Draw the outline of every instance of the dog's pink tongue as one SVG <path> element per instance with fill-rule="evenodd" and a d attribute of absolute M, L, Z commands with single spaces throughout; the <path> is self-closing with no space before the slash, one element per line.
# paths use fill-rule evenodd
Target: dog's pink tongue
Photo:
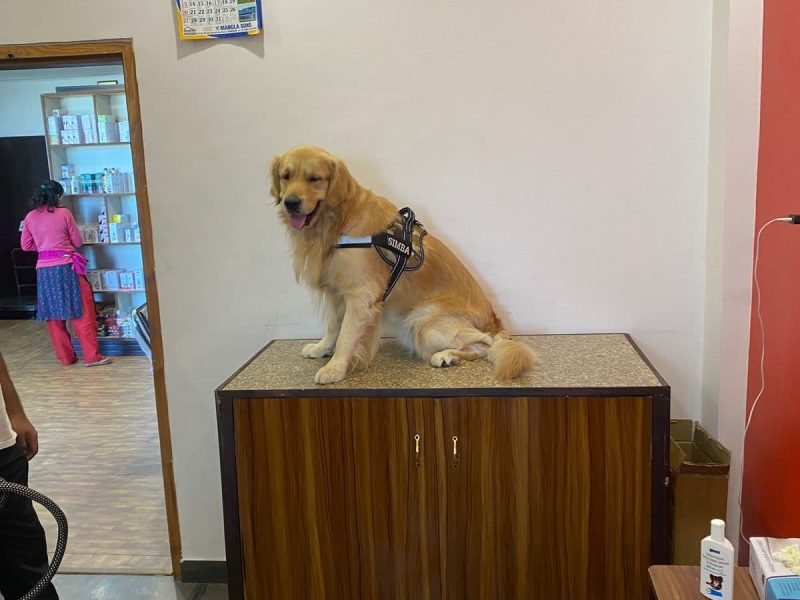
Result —
<path fill-rule="evenodd" d="M 306 219 L 307 215 L 292 214 L 290 217 L 291 224 L 295 229 L 300 230 L 305 226 Z"/>

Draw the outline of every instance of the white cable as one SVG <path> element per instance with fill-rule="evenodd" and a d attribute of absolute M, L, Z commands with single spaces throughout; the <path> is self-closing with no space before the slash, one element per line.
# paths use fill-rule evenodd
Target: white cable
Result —
<path fill-rule="evenodd" d="M 747 414 L 742 442 L 740 473 L 740 484 L 738 497 L 739 515 L 739 536 L 749 545 L 749 539 L 744 535 L 743 528 L 742 493 L 744 482 L 745 449 L 747 434 L 758 403 L 765 390 L 765 333 L 763 319 L 761 311 L 761 291 L 758 279 L 758 268 L 761 234 L 771 224 L 777 222 L 792 222 L 791 217 L 778 217 L 766 222 L 760 229 L 757 235 L 754 260 L 753 279 L 756 292 L 756 310 L 759 326 L 761 343 L 760 366 L 760 389 L 753 402 Z"/>

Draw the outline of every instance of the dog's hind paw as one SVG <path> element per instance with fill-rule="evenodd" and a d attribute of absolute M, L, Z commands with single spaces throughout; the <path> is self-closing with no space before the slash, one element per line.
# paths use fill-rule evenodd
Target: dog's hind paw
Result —
<path fill-rule="evenodd" d="M 320 384 L 327 384 L 336 383 L 344 379 L 347 374 L 347 370 L 346 366 L 341 366 L 331 361 L 323 367 L 318 370 L 315 376 L 315 383 Z"/>
<path fill-rule="evenodd" d="M 332 355 L 333 349 L 319 343 L 311 343 L 304 346 L 301 352 L 301 355 L 306 358 L 310 358 L 314 359 L 327 357 Z"/>
<path fill-rule="evenodd" d="M 447 367 L 457 365 L 458 361 L 457 357 L 452 354 L 450 350 L 444 350 L 434 354 L 431 358 L 430 363 L 435 367 Z"/>

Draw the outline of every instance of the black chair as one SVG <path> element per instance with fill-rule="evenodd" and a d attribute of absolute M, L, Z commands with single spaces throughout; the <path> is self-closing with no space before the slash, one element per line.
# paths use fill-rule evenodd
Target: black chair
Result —
<path fill-rule="evenodd" d="M 36 264 L 38 257 L 38 253 L 24 251 L 20 248 L 16 248 L 11 250 L 11 256 L 18 296 L 19 298 L 28 297 L 36 297 L 37 293 L 36 272 Z"/>

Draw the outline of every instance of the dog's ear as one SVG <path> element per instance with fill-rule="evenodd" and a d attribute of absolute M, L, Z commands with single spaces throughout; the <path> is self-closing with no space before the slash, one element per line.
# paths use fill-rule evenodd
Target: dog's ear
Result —
<path fill-rule="evenodd" d="M 277 156 L 272 159 L 270 170 L 271 183 L 270 188 L 270 194 L 274 199 L 276 205 L 281 203 L 280 192 L 280 172 L 279 174 L 281 156 Z"/>
<path fill-rule="evenodd" d="M 333 158 L 329 161 L 330 171 L 328 189 L 326 197 L 326 203 L 333 207 L 335 207 L 342 203 L 346 198 L 352 194 L 353 180 L 347 168 L 343 162 L 337 158 Z"/>

